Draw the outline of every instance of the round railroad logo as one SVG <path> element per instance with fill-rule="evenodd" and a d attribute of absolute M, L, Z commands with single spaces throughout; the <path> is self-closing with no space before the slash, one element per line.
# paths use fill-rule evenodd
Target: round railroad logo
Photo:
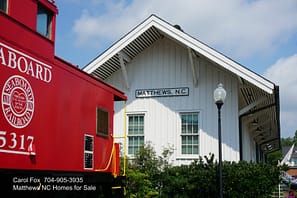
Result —
<path fill-rule="evenodd" d="M 30 122 L 33 116 L 34 112 L 34 97 L 32 88 L 28 81 L 22 76 L 14 75 L 9 78 L 5 83 L 2 90 L 2 94 L 1 98 L 2 102 L 2 108 L 4 115 L 6 119 L 13 127 L 18 128 L 23 128 L 27 126 Z"/>

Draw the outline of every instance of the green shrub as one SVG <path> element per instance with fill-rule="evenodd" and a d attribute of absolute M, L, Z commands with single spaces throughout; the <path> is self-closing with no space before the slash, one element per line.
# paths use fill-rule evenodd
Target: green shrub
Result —
<path fill-rule="evenodd" d="M 143 148 L 129 166 L 130 168 L 127 172 L 127 193 L 126 197 L 135 197 L 184 198 L 191 197 L 212 198 L 217 197 L 219 193 L 218 184 L 218 164 L 214 159 L 214 155 L 205 156 L 189 165 L 171 166 L 169 162 L 160 157 L 156 157 L 152 147 L 148 146 Z M 253 197 L 260 198 L 264 198 L 269 197 L 280 182 L 280 177 L 281 167 L 269 164 L 241 161 L 239 162 L 223 162 L 223 194 L 225 198 L 249 198 Z M 167 155 L 166 159 L 169 159 Z"/>

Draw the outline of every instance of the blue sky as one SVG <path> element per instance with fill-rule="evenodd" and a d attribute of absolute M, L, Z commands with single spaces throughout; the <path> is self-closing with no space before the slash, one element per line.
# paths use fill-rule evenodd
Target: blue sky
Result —
<path fill-rule="evenodd" d="M 297 96 L 297 0 L 291 0 L 166 0 L 140 0 L 136 1 L 118 0 L 55 0 L 58 8 L 56 38 L 56 55 L 82 68 L 136 26 L 153 13 L 169 23 L 180 25 L 185 32 L 253 71 L 265 77 L 280 86 L 281 120 L 281 137 L 293 137 L 297 128 L 297 105 L 295 101 Z"/>

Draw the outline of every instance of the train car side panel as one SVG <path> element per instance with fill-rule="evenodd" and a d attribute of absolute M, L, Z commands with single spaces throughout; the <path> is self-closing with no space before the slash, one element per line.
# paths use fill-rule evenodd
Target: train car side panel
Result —
<path fill-rule="evenodd" d="M 95 80 L 86 78 L 79 72 L 74 69 L 70 71 L 55 63 L 47 63 L 40 61 L 29 54 L 9 46 L 1 42 L 1 81 L 0 87 L 2 88 L 1 103 L 2 108 L 0 141 L 2 139 L 0 154 L 2 159 L 6 159 L 1 168 L 47 169 L 60 170 L 105 170 L 111 155 L 113 144 L 111 136 L 112 134 L 113 99 L 114 95 L 106 89 L 98 87 Z M 96 135 L 96 112 L 97 108 L 104 110 L 108 113 L 108 133 L 106 136 Z M 93 152 L 93 167 L 84 169 L 84 142 L 85 135 L 93 136 L 94 145 Z"/>

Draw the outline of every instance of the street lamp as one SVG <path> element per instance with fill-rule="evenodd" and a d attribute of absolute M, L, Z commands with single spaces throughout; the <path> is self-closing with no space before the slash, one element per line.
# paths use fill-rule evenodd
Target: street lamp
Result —
<path fill-rule="evenodd" d="M 223 89 L 223 84 L 220 83 L 216 89 L 214 91 L 214 96 L 215 104 L 217 105 L 218 113 L 218 135 L 219 143 L 218 141 L 219 151 L 219 192 L 220 198 L 223 198 L 222 180 L 222 151 L 221 134 L 221 108 L 224 103 L 224 101 L 226 97 L 226 92 L 224 88 Z"/>

